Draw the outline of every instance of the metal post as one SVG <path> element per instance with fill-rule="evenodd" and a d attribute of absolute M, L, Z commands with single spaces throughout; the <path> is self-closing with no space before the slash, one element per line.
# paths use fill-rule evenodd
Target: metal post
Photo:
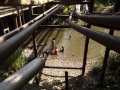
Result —
<path fill-rule="evenodd" d="M 65 71 L 65 90 L 68 90 L 68 73 L 69 72 Z"/>
<path fill-rule="evenodd" d="M 109 58 L 109 53 L 110 49 L 108 48 L 106 48 L 105 55 L 104 54 L 104 59 L 103 63 L 101 76 L 100 80 L 103 81 L 105 76 L 105 71 L 107 66 L 108 56 Z M 116 0 L 116 2 L 114 8 L 114 12 L 118 12 L 120 7 L 119 4 L 120 4 L 120 0 Z M 109 34 L 112 35 L 114 34 L 114 30 L 110 29 Z"/>
<path fill-rule="evenodd" d="M 21 6 L 21 7 L 22 19 L 23 24 L 25 24 L 24 15 L 23 6 Z"/>
<path fill-rule="evenodd" d="M 2 34 L 4 34 L 4 27 L 3 18 L 0 18 L 0 22 L 2 31 Z"/>
<path fill-rule="evenodd" d="M 14 19 L 14 22 L 15 28 L 18 28 L 17 16 L 16 14 L 13 15 Z"/>
<path fill-rule="evenodd" d="M 43 10 L 43 14 L 46 10 L 45 5 L 47 4 L 43 4 L 42 6 Z M 44 21 L 44 24 L 46 24 L 46 21 Z"/>
<path fill-rule="evenodd" d="M 69 5 L 67 9 L 68 9 L 68 16 L 70 14 L 69 10 L 70 11 Z"/>
<path fill-rule="evenodd" d="M 34 52 L 35 57 L 37 57 L 37 49 L 35 36 L 35 32 L 33 32 L 32 36 L 33 40 L 33 44 Z M 32 18 L 33 10 L 31 6 L 30 5 L 29 9 L 30 14 L 29 12 L 30 15 L 30 21 Z"/>
<path fill-rule="evenodd" d="M 94 4 L 94 0 L 89 1 L 91 2 L 89 12 L 92 13 L 93 11 Z"/>
<path fill-rule="evenodd" d="M 10 32 L 7 19 L 6 18 L 5 16 L 4 18 L 4 34 L 8 33 L 9 32 Z"/>
<path fill-rule="evenodd" d="M 87 55 L 88 49 L 89 39 L 90 38 L 86 37 L 85 44 L 84 53 L 83 62 L 82 75 L 83 76 L 84 76 L 86 63 Z"/>
<path fill-rule="evenodd" d="M 34 53 L 35 57 L 37 57 L 37 49 L 35 36 L 35 32 L 34 31 L 32 35 L 33 41 Z"/>
<path fill-rule="evenodd" d="M 120 7 L 120 0 L 116 0 L 114 7 L 114 12 L 118 12 Z"/>
<path fill-rule="evenodd" d="M 15 7 L 18 13 L 18 15 L 19 25 L 22 26 L 21 15 L 19 10 L 17 6 Z"/>
<path fill-rule="evenodd" d="M 88 47 L 89 43 L 89 39 L 90 38 L 86 37 L 85 44 L 84 52 L 83 63 L 82 76 L 84 76 L 86 64 L 87 57 Z M 91 2 L 89 11 L 91 14 L 93 10 L 94 0 L 91 0 Z M 90 28 L 92 26 L 89 24 L 87 24 L 87 27 Z"/>
<path fill-rule="evenodd" d="M 103 81 L 104 80 L 105 72 L 107 66 L 107 62 L 109 55 L 109 53 L 110 49 L 108 48 L 106 48 L 105 55 L 104 54 L 104 59 L 103 63 L 101 76 L 100 80 Z M 110 30 L 109 34 L 112 35 L 113 35 L 114 31 L 115 30 Z"/>

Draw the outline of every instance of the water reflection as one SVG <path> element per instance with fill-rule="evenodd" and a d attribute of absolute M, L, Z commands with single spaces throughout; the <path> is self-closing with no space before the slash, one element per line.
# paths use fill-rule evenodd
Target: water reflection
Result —
<path fill-rule="evenodd" d="M 76 31 L 71 28 L 61 29 L 63 28 L 59 28 L 55 29 L 54 30 L 52 29 L 44 30 L 44 34 L 43 32 L 42 34 L 39 38 L 38 41 L 39 39 L 39 43 L 46 43 L 48 44 L 44 47 L 39 47 L 40 51 L 41 49 L 44 50 L 45 50 L 49 48 L 50 46 L 50 42 L 52 38 L 55 38 L 56 39 L 56 43 L 55 45 L 59 50 L 63 45 L 65 49 L 64 53 L 59 52 L 59 56 L 58 54 L 55 58 L 55 56 L 49 56 L 49 59 L 56 58 L 66 60 L 78 60 L 76 61 L 80 60 L 79 61 L 83 60 L 84 47 L 85 43 L 85 39 L 84 35 L 83 35 Z M 90 60 L 95 58 L 101 56 L 101 53 L 105 47 L 94 41 L 90 39 L 89 44 L 88 54 L 87 59 Z M 106 29 L 93 26 L 92 25 L 92 29 L 96 30 L 100 29 L 99 30 L 103 32 L 108 33 L 109 30 Z M 69 41 L 69 35 L 71 35 L 71 39 Z M 45 38 L 41 41 L 41 36 Z"/>

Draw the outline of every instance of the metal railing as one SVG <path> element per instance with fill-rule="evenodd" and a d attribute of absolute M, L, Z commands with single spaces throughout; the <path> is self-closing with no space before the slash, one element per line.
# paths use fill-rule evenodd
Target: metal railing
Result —
<path fill-rule="evenodd" d="M 8 39 L 22 30 L 26 28 L 32 24 L 34 23 L 41 18 L 46 15 L 57 7 L 59 5 L 55 5 L 55 6 L 46 11 L 35 18 L 27 23 L 18 28 L 14 30 L 9 33 L 6 34 L 2 36 L 0 36 L 0 44 L 4 42 L 4 41 Z"/>
<path fill-rule="evenodd" d="M 9 40 L 7 37 L 7 40 L 0 44 L 0 65 L 1 65 L 6 61 L 9 56 L 13 54 L 13 52 L 17 50 L 33 33 L 40 25 L 41 24 L 47 19 L 50 17 L 59 10 L 61 9 L 62 5 L 57 5 L 53 8 L 52 8 L 39 16 L 29 22 L 30 23 L 25 24 L 26 28 L 24 29 L 20 32 L 16 34 L 17 33 L 13 33 L 16 35 L 11 34 Z M 36 58 L 22 68 L 12 75 L 0 83 L 0 86 L 1 90 L 19 90 L 25 86 L 40 70 L 42 70 L 45 64 L 45 60 L 44 60 L 41 58 Z M 48 14 L 46 16 L 42 17 L 44 14 Z M 16 31 L 12 31 L 14 32 L 18 32 L 17 29 Z M 37 19 L 42 18 L 39 20 Z M 22 26 L 21 28 L 23 28 Z M 14 37 L 11 37 L 12 36 Z"/>
<path fill-rule="evenodd" d="M 105 46 L 109 49 L 113 50 L 119 53 L 120 53 L 120 38 L 116 36 L 113 36 L 112 34 L 114 30 L 110 30 L 112 31 L 108 34 L 97 31 L 90 29 L 90 24 L 97 24 L 99 27 L 100 25 L 114 29 L 112 28 L 120 28 L 119 23 L 120 25 L 120 20 L 119 22 L 120 17 L 116 15 L 109 16 L 101 15 L 92 15 L 94 14 L 86 15 L 81 15 L 77 12 L 75 12 L 76 16 L 80 19 L 88 23 L 88 27 L 84 27 L 76 24 L 72 22 L 73 14 L 75 10 L 75 8 L 69 17 L 69 18 L 68 22 L 70 26 L 71 27 L 77 31 L 81 33 L 86 36 L 85 47 L 84 54 L 83 67 L 79 68 L 63 67 L 62 69 L 82 69 L 82 75 L 84 75 L 86 62 L 87 54 L 89 39 L 90 38 L 99 43 Z M 14 31 L 3 36 L 2 35 L 2 39 L 0 41 L 0 58 L 1 60 L 0 65 L 2 65 L 11 54 L 17 49 L 27 40 L 29 36 L 33 34 L 36 29 L 40 27 L 40 23 L 41 25 L 46 19 L 50 17 L 56 12 L 61 9 L 62 5 L 57 5 L 45 12 L 29 22 L 25 24 L 19 28 L 14 30 Z M 37 58 L 35 59 L 24 67 L 8 78 L 2 82 L 0 84 L 0 88 L 7 90 L 18 90 L 22 88 L 26 83 L 44 67 L 45 59 L 44 62 L 41 58 Z M 106 50 L 107 52 L 105 56 L 105 63 L 108 56 L 109 50 Z M 61 69 L 61 67 L 47 67 L 47 66 L 44 68 L 57 68 Z M 90 11 L 91 12 L 92 11 L 92 7 L 91 7 Z M 103 78 L 103 75 L 100 77 Z M 20 32 L 18 31 L 23 30 Z M 92 5 L 94 4 L 92 3 L 91 3 Z M 109 22 L 107 21 L 108 19 L 109 21 Z M 24 70 L 28 69 L 27 70 L 27 71 Z M 29 76 L 29 77 L 26 76 L 30 75 Z M 93 1 L 95 0 L 90 0 Z M 87 3 L 82 3 L 85 4 Z M 29 69 L 27 68 L 30 67 Z M 104 67 L 104 69 L 103 72 L 105 69 Z M 46 14 L 48 15 L 45 15 Z"/>
<path fill-rule="evenodd" d="M 27 39 L 40 25 L 42 23 L 54 13 L 58 11 L 62 6 L 63 5 L 59 5 L 56 9 L 52 11 L 47 15 L 41 19 L 37 21 L 33 24 L 27 28 L 18 33 L 19 34 L 14 35 L 14 37 L 12 37 L 7 40 L 1 44 L 0 45 L 0 58 L 1 60 L 0 65 L 4 62 L 5 62 L 6 59 L 18 48 L 19 48 L 19 46 L 23 44 L 26 39 L 27 41 Z M 12 47 L 14 48 L 11 48 Z"/>
<path fill-rule="evenodd" d="M 40 58 L 36 58 L 22 68 L 6 79 L 0 83 L 0 89 L 3 90 L 20 90 L 35 76 L 41 69 L 42 71 L 43 66 L 44 68 L 45 62 L 45 61 Z"/>
<path fill-rule="evenodd" d="M 112 50 L 116 51 L 116 52 L 120 53 L 120 38 L 116 36 L 113 36 L 114 30 L 115 29 L 116 29 L 120 30 L 120 25 L 119 27 L 120 21 L 119 23 L 120 17 L 120 16 L 115 13 L 109 14 L 91 14 L 91 11 L 93 10 L 89 10 L 89 14 L 87 15 L 83 15 L 79 13 L 81 12 L 78 12 L 74 9 L 69 18 L 68 22 L 71 27 L 82 34 L 86 36 L 85 47 L 84 51 L 83 66 L 82 75 L 84 75 L 85 71 L 85 70 L 87 55 L 89 40 L 89 38 L 92 39 L 97 42 L 107 47 L 106 48 L 106 49 L 104 57 L 103 65 L 102 69 L 101 76 L 100 80 L 102 81 L 104 80 L 105 72 L 107 66 L 107 62 L 109 55 L 109 51 Z M 74 11 L 75 11 L 75 15 L 81 20 L 83 20 L 83 21 L 88 23 L 88 26 L 86 27 L 81 26 L 76 24 L 72 22 L 72 18 Z M 109 34 L 108 34 L 101 32 L 91 29 L 90 28 L 91 25 L 96 25 L 102 27 L 108 28 L 110 29 Z M 117 12 L 118 9 L 115 7 L 114 11 Z M 94 0 L 90 0 L 93 2 L 94 2 Z M 116 0 L 118 1 L 120 0 Z"/>
<path fill-rule="evenodd" d="M 111 35 L 97 31 L 84 27 L 80 26 L 76 24 L 71 21 L 72 19 L 72 14 L 74 13 L 72 13 L 69 18 L 69 21 L 68 21 L 71 27 L 73 28 L 84 35 L 90 38 L 103 45 L 111 49 L 112 50 L 116 51 L 116 52 L 120 53 L 120 38 L 116 36 Z M 94 18 L 93 16 L 92 20 Z M 89 18 L 89 15 L 88 16 Z"/>

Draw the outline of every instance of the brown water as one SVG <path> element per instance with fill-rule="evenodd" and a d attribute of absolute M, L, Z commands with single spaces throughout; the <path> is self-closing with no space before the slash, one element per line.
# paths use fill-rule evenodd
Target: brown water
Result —
<path fill-rule="evenodd" d="M 38 53 L 41 52 L 45 51 L 45 50 L 50 48 L 51 43 L 51 39 L 54 38 L 55 38 L 56 42 L 55 45 L 60 51 L 60 49 L 63 45 L 65 49 L 64 53 L 59 52 L 59 55 L 57 55 L 57 58 L 62 59 L 75 60 L 79 61 L 83 60 L 84 47 L 85 43 L 85 39 L 84 35 L 83 35 L 80 33 L 76 31 L 71 28 L 55 28 L 57 29 L 50 28 L 52 29 L 48 28 L 50 29 L 40 30 L 40 28 L 37 32 L 36 38 L 37 42 L 37 43 L 41 44 L 44 43 L 48 45 L 44 46 L 39 46 L 38 49 L 39 50 Z M 87 59 L 90 60 L 101 56 L 102 55 L 105 48 L 105 47 L 98 43 L 90 39 L 89 43 L 88 54 Z M 95 26 L 90 27 L 95 30 L 102 31 L 100 32 L 108 33 L 109 31 L 109 29 L 97 27 Z M 119 31 L 115 31 L 115 35 L 118 36 L 120 36 L 120 32 Z M 69 35 L 71 35 L 71 39 L 69 41 Z"/>

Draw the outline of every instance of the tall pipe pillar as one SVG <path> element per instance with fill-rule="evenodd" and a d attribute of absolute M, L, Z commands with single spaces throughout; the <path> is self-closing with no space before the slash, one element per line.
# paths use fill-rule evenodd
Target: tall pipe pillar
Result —
<path fill-rule="evenodd" d="M 4 27 L 3 18 L 0 18 L 0 22 L 2 33 L 3 35 L 4 33 Z"/>
<path fill-rule="evenodd" d="M 106 51 L 105 52 L 103 64 L 102 69 L 100 80 L 102 82 L 104 80 L 106 68 L 107 67 L 107 63 L 109 55 L 110 49 L 106 47 Z M 114 6 L 114 12 L 118 12 L 120 7 L 120 0 L 116 0 L 116 2 Z M 112 35 L 114 34 L 114 30 L 112 29 L 110 29 L 109 34 Z"/>
<path fill-rule="evenodd" d="M 6 34 L 6 33 L 10 32 L 8 24 L 6 17 L 2 18 L 1 17 L 0 22 L 1 26 L 2 34 Z"/>
<path fill-rule="evenodd" d="M 35 57 L 37 57 L 37 49 L 35 36 L 35 32 L 33 32 L 32 36 L 33 40 L 33 44 L 34 52 Z M 33 16 L 32 17 L 33 13 L 33 10 L 31 6 L 29 8 L 29 12 L 30 20 L 32 20 Z"/>
<path fill-rule="evenodd" d="M 18 13 L 18 16 L 19 26 L 22 26 L 21 16 L 21 12 L 20 12 L 18 7 L 17 6 L 15 7 Z"/>
<path fill-rule="evenodd" d="M 82 76 L 84 76 L 85 72 L 86 63 L 87 57 L 88 47 L 89 43 L 89 39 L 90 38 L 86 37 L 85 44 L 84 52 L 83 61 L 83 65 L 82 72 Z M 94 0 L 91 0 L 91 2 L 89 11 L 91 14 L 93 10 Z M 91 28 L 91 26 L 88 22 L 87 27 L 90 28 Z"/>
<path fill-rule="evenodd" d="M 18 25 L 17 14 L 14 14 L 13 16 L 14 20 L 14 24 L 15 28 L 18 28 Z"/>
<path fill-rule="evenodd" d="M 8 22 L 5 16 L 4 18 L 4 34 L 8 33 L 9 31 L 10 33 Z"/>
<path fill-rule="evenodd" d="M 24 6 L 21 6 L 21 10 L 22 16 L 22 23 L 25 24 L 24 14 L 23 7 Z"/>
<path fill-rule="evenodd" d="M 46 4 L 44 4 L 42 6 L 43 10 L 43 14 L 46 10 Z M 44 26 L 46 23 L 46 21 L 44 21 Z"/>

